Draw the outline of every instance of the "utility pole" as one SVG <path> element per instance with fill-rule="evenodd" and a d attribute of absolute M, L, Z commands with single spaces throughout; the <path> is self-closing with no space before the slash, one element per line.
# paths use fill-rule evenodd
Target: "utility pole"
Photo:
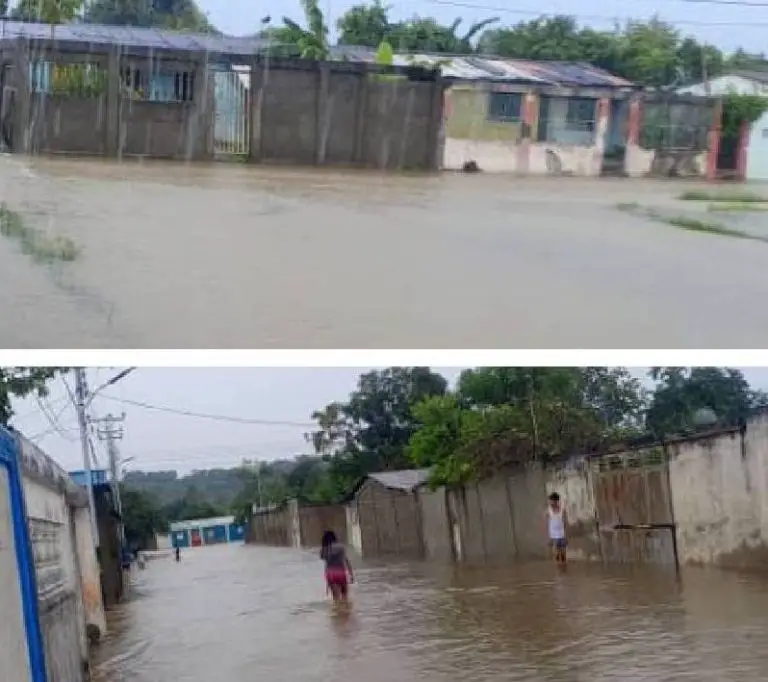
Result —
<path fill-rule="evenodd" d="M 97 436 L 106 443 L 109 461 L 109 468 L 115 502 L 120 519 L 120 539 L 124 546 L 125 540 L 125 532 L 122 518 L 123 512 L 119 484 L 122 477 L 121 471 L 120 454 L 116 443 L 123 438 L 124 432 L 122 424 L 125 419 L 125 412 L 118 417 L 109 414 L 102 418 L 91 420 L 97 424 L 103 424 L 97 428 Z"/>
<path fill-rule="evenodd" d="M 92 533 L 95 547 L 99 547 L 99 536 L 94 495 L 90 451 L 86 413 L 88 390 L 85 368 L 75 368 L 76 388 L 76 405 L 82 450 L 84 469 L 87 479 L 87 489 Z"/>

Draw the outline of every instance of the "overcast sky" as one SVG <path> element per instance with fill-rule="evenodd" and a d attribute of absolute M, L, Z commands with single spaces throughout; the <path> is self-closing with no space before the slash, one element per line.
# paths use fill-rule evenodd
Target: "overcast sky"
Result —
<path fill-rule="evenodd" d="M 629 18 L 647 19 L 655 14 L 675 25 L 683 32 L 712 43 L 729 52 L 740 46 L 752 51 L 764 51 L 766 47 L 765 37 L 768 26 L 768 4 L 761 6 L 738 5 L 739 0 L 584 0 L 577 4 L 570 0 L 549 0 L 544 4 L 533 0 L 419 0 L 385 2 L 391 6 L 390 18 L 394 20 L 408 18 L 414 15 L 432 16 L 446 24 L 461 16 L 467 24 L 498 15 L 506 25 L 533 18 L 542 14 L 570 14 L 597 28 L 610 28 L 616 19 L 622 22 Z M 259 30 L 259 23 L 264 16 L 271 15 L 273 23 L 279 23 L 284 15 L 301 20 L 303 16 L 299 0 L 270 0 L 259 2 L 251 0 L 198 0 L 198 4 L 220 30 L 235 35 L 252 34 Z M 334 27 L 338 18 L 352 5 L 359 4 L 359 0 L 321 0 L 321 7 Z M 759 5 L 763 0 L 748 0 Z"/>
<path fill-rule="evenodd" d="M 334 400 L 344 401 L 355 388 L 359 374 L 372 368 L 345 368 L 149 369 L 137 369 L 120 383 L 103 392 L 93 403 L 93 416 L 126 413 L 121 451 L 124 458 L 134 457 L 127 467 L 145 470 L 175 469 L 185 473 L 195 469 L 237 465 L 244 459 L 270 460 L 312 452 L 303 437 L 312 426 L 310 414 Z M 51 385 L 51 394 L 41 407 L 34 398 L 14 402 L 14 426 L 36 442 L 65 468 L 71 470 L 83 468 L 75 414 L 62 381 L 58 380 Z M 135 401 L 162 407 L 243 419 L 294 422 L 294 425 L 257 425 L 179 415 L 138 406 L 124 401 Z M 768 368 L 743 369 L 753 386 L 768 390 Z M 91 369 L 88 380 L 93 390 L 119 369 Z M 434 368 L 454 382 L 461 369 Z M 42 408 L 57 419 L 61 433 L 54 431 Z M 101 462 L 107 461 L 99 442 Z M 642 377 L 644 370 L 636 368 L 635 373 Z"/>

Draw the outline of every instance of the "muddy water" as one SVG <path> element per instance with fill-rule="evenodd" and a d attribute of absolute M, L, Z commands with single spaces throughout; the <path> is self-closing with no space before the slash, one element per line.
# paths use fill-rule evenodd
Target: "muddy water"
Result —
<path fill-rule="evenodd" d="M 377 174 L 254 168 L 236 164 L 199 165 L 5 158 L 0 158 L 0 199 L 22 213 L 29 226 L 73 239 L 83 252 L 74 263 L 46 267 L 33 262 L 6 238 L 0 238 L 0 316 L 7 321 L 0 330 L 0 347 L 495 347 L 760 347 L 768 336 L 768 317 L 761 313 L 768 291 L 768 246 L 726 237 L 690 233 L 615 210 L 620 201 L 662 206 L 680 192 L 680 184 L 630 180 L 526 179 L 498 176 L 387 177 Z"/>
<path fill-rule="evenodd" d="M 546 565 L 499 569 L 434 570 L 422 565 L 360 567 L 349 613 L 334 612 L 325 599 L 319 562 L 312 554 L 284 549 L 227 546 L 187 551 L 180 565 L 168 559 L 154 561 L 141 573 L 132 598 L 111 618 L 112 633 L 97 653 L 96 682 L 250 682 L 259 679 L 296 681 L 451 682 L 461 679 L 488 681 L 570 682 L 696 680 L 762 682 L 768 673 L 768 581 L 727 573 L 692 571 L 678 580 L 666 573 L 615 571 L 574 565 L 563 575 Z"/>

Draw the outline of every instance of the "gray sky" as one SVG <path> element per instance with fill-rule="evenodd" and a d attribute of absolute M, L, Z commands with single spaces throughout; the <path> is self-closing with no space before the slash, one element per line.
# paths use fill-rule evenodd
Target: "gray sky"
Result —
<path fill-rule="evenodd" d="M 504 24 L 511 24 L 543 14 L 572 14 L 580 18 L 582 22 L 598 28 L 609 28 L 616 20 L 623 21 L 630 18 L 647 19 L 655 14 L 675 25 L 683 32 L 714 44 L 729 52 L 740 46 L 753 51 L 763 51 L 766 47 L 764 38 L 768 27 L 768 6 L 745 6 L 686 0 L 585 0 L 577 5 L 571 0 L 549 0 L 544 5 L 534 0 L 413 0 L 384 3 L 391 6 L 390 17 L 395 20 L 409 18 L 415 14 L 434 17 L 447 24 L 461 16 L 467 24 L 493 16 L 499 16 Z M 252 34 L 258 31 L 261 18 L 270 14 L 274 23 L 279 23 L 284 15 L 297 20 L 303 17 L 299 0 L 271 0 L 255 3 L 250 0 L 198 0 L 199 5 L 215 25 L 225 32 L 237 35 Z M 321 7 L 334 27 L 338 18 L 352 5 L 359 4 L 359 0 L 321 0 Z"/>
<path fill-rule="evenodd" d="M 98 398 L 93 403 L 94 416 L 126 412 L 122 457 L 135 457 L 129 468 L 148 470 L 175 469 L 184 473 L 196 468 L 238 465 L 243 458 L 269 460 L 311 452 L 302 435 L 311 428 L 310 413 L 334 400 L 344 401 L 354 389 L 359 375 L 372 368 L 254 368 L 239 369 L 187 368 L 159 369 L 141 368 L 103 394 L 114 399 Z M 57 379 L 45 404 L 50 406 L 49 414 L 57 415 L 62 433 L 52 432 L 35 441 L 67 470 L 83 468 L 75 415 L 62 381 Z M 17 415 L 11 423 L 30 438 L 53 429 L 35 398 L 14 402 Z M 125 403 L 119 400 L 130 400 L 182 410 L 242 418 L 299 422 L 294 426 L 268 426 L 236 423 L 172 414 Z M 768 389 L 768 368 L 742 368 L 753 387 Z M 88 375 L 92 390 L 115 373 L 118 369 L 91 369 Z M 434 368 L 453 382 L 461 369 Z M 99 450 L 100 461 L 106 462 L 104 452 Z M 644 369 L 635 369 L 641 377 Z"/>

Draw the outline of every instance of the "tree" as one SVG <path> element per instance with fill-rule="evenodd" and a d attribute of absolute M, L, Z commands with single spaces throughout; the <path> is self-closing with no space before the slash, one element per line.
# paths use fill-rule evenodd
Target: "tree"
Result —
<path fill-rule="evenodd" d="M 168 532 L 168 522 L 160 506 L 154 497 L 146 493 L 121 485 L 121 499 L 123 511 L 123 521 L 125 529 L 126 543 L 133 551 L 147 548 L 156 534 Z"/>
<path fill-rule="evenodd" d="M 696 428 L 695 417 L 698 410 L 707 409 L 713 411 L 719 424 L 733 426 L 741 424 L 758 408 L 768 405 L 768 393 L 751 389 L 742 372 L 736 369 L 711 367 L 697 368 L 667 367 L 654 367 L 650 372 L 650 376 L 657 384 L 647 413 L 646 424 L 649 432 L 660 438 L 687 432 Z"/>
<path fill-rule="evenodd" d="M 339 34 L 339 44 L 377 47 L 386 39 L 390 30 L 390 24 L 388 18 L 389 5 L 383 5 L 380 0 L 376 0 L 368 5 L 362 4 L 353 6 L 343 14 L 337 23 Z"/>
<path fill-rule="evenodd" d="M 278 41 L 285 44 L 294 44 L 298 46 L 301 57 L 306 59 L 321 60 L 327 59 L 329 51 L 328 36 L 329 31 L 317 0 L 300 0 L 304 11 L 307 24 L 306 30 L 288 17 L 283 18 L 284 26 L 277 29 L 274 34 Z"/>
<path fill-rule="evenodd" d="M 21 0 L 12 13 L 12 19 L 30 22 L 40 22 L 54 25 L 72 21 L 80 13 L 85 0 Z"/>
<path fill-rule="evenodd" d="M 343 494 L 361 477 L 371 472 L 413 467 L 413 462 L 406 453 L 407 446 L 418 425 L 411 410 L 412 406 L 433 395 L 443 395 L 448 387 L 445 378 L 427 368 L 394 367 L 363 374 L 359 379 L 358 386 L 346 403 L 333 403 L 324 410 L 315 413 L 314 417 L 318 422 L 319 429 L 309 436 L 317 453 L 324 456 L 328 463 L 328 487 L 337 495 Z"/>
<path fill-rule="evenodd" d="M 200 32 L 215 32 L 216 30 L 207 19 L 194 0 L 157 0 L 153 2 L 146 0 L 94 0 L 88 7 L 85 16 L 86 21 L 93 23 L 147 27 L 153 27 Z"/>
<path fill-rule="evenodd" d="M 48 382 L 62 372 L 66 372 L 66 368 L 42 367 L 0 367 L 0 425 L 7 425 L 14 413 L 11 404 L 12 398 L 23 398 L 29 395 L 47 396 L 48 391 Z"/>
<path fill-rule="evenodd" d="M 437 398 L 429 398 L 413 408 L 413 413 L 420 426 L 409 441 L 408 454 L 416 465 L 433 467 L 433 482 L 455 484 L 494 473 L 506 467 L 537 461 L 544 464 L 577 453 L 598 451 L 608 443 L 641 433 L 645 396 L 639 381 L 624 368 L 561 368 L 489 367 L 462 372 L 455 394 Z"/>

